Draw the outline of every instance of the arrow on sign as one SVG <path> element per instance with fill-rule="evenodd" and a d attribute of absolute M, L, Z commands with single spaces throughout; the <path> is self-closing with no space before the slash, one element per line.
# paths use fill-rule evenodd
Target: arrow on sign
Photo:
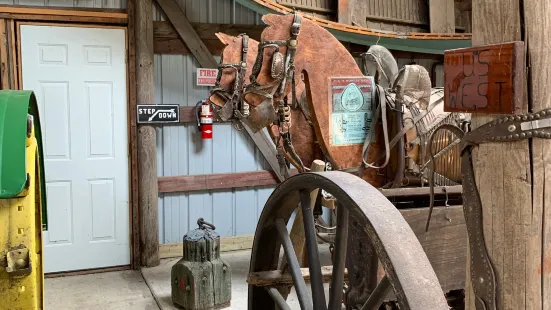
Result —
<path fill-rule="evenodd" d="M 176 113 L 175 110 L 176 109 L 172 109 L 168 110 L 159 110 L 155 112 L 151 117 L 150 115 L 149 121 L 153 121 L 152 120 L 158 113 L 163 112 L 169 112 Z"/>

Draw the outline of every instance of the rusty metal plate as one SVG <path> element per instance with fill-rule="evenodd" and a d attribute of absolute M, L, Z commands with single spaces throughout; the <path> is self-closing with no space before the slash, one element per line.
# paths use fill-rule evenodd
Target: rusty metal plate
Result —
<path fill-rule="evenodd" d="M 490 45 L 479 47 L 450 50 L 444 53 L 444 95 L 445 101 L 444 112 L 463 112 L 483 114 L 522 114 L 522 108 L 524 85 L 524 42 L 518 41 L 500 44 Z"/>

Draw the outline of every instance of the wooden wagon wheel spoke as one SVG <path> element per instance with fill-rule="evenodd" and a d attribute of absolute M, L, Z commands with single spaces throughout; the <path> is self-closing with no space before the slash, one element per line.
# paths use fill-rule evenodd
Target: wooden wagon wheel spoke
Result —
<path fill-rule="evenodd" d="M 343 287 L 346 258 L 346 253 L 348 237 L 348 221 L 349 213 L 347 208 L 343 207 L 337 207 L 337 227 L 335 236 L 334 251 L 332 276 L 330 289 L 329 306 L 329 310 L 340 310 L 342 306 Z"/>
<path fill-rule="evenodd" d="M 426 255 L 411 228 L 397 209 L 380 191 L 354 175 L 337 171 L 303 173 L 293 176 L 279 185 L 269 198 L 261 214 L 256 231 L 251 256 L 248 309 L 288 309 L 290 303 L 283 303 L 284 298 L 278 288 L 294 285 L 301 309 L 327 309 L 323 283 L 331 282 L 329 294 L 329 310 L 342 310 L 344 279 L 361 279 L 364 272 L 365 249 L 367 245 L 372 246 L 385 272 L 385 277 L 373 291 L 362 281 L 356 281 L 354 285 L 350 284 L 346 294 L 347 309 L 376 309 L 392 289 L 400 310 L 449 309 L 442 289 Z M 310 209 L 310 191 L 321 189 L 331 193 L 338 203 L 337 227 L 334 240 L 335 250 L 332 265 L 321 267 L 316 238 L 313 215 Z M 286 226 L 299 202 L 302 209 L 309 267 L 300 269 Z M 281 247 L 283 247 L 291 276 L 277 269 Z M 307 278 L 311 280 L 312 296 L 308 292 L 306 286 Z M 375 275 L 376 266 L 367 275 Z M 361 257 L 351 261 L 350 257 Z"/>
<path fill-rule="evenodd" d="M 383 302 L 386 295 L 390 292 L 391 288 L 391 284 L 387 276 L 384 276 L 363 306 L 360 310 L 377 310 Z"/>
<path fill-rule="evenodd" d="M 300 266 L 298 261 L 290 239 L 289 234 L 286 227 L 285 222 L 282 218 L 277 218 L 275 224 L 284 249 L 284 251 L 293 280 L 294 284 L 299 300 L 300 305 L 302 310 L 308 309 L 312 309 L 312 306 L 304 279 L 301 272 Z"/>
<path fill-rule="evenodd" d="M 300 203 L 302 209 L 305 233 L 306 245 L 310 274 L 310 282 L 312 291 L 314 308 L 317 310 L 322 310 L 327 309 L 326 301 L 324 291 L 318 248 L 313 213 L 310 207 L 311 206 L 310 191 L 308 190 L 300 190 Z"/>

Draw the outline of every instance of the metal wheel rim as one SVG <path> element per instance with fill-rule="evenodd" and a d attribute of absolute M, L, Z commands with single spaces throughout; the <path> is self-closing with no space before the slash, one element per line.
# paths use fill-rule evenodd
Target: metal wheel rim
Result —
<path fill-rule="evenodd" d="M 250 272 L 277 270 L 281 244 L 275 224 L 276 218 L 283 218 L 287 224 L 299 201 L 299 190 L 323 189 L 331 193 L 339 201 L 339 205 L 347 208 L 351 218 L 356 220 L 371 241 L 393 289 L 400 309 L 406 310 L 449 309 L 441 287 L 432 267 L 416 236 L 400 213 L 385 196 L 367 182 L 354 175 L 338 171 L 325 171 L 327 172 L 301 173 L 288 179 L 277 187 L 268 200 L 259 219 L 255 235 L 251 257 Z M 249 296 L 248 309 L 275 309 L 275 303 L 264 288 L 249 285 Z M 355 223 L 351 219 L 350 224 Z"/>

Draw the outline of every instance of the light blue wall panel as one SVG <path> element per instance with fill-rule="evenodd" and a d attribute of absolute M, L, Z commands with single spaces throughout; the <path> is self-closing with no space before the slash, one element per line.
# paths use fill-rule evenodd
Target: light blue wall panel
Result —
<path fill-rule="evenodd" d="M 238 131 L 230 124 L 214 124 L 213 141 L 202 141 L 197 127 L 194 123 L 185 125 L 167 126 L 157 129 L 158 176 L 173 176 L 255 171 L 269 169 L 269 167 L 246 133 Z M 159 198 L 160 243 L 181 242 L 183 235 L 188 231 L 197 227 L 196 222 L 199 216 L 214 224 L 218 233 L 224 236 L 232 236 L 254 233 L 258 218 L 267 199 L 275 186 L 243 189 L 205 191 L 186 193 L 163 194 Z M 194 106 L 199 100 L 206 99 L 211 88 L 196 86 L 196 70 L 199 65 L 192 55 L 155 55 L 155 104 L 178 104 L 184 106 Z M 252 24 L 261 23 L 260 17 L 255 13 L 230 0 L 210 0 L 204 1 L 184 0 L 180 2 L 190 22 Z M 154 20 L 166 20 L 159 9 L 154 9 Z"/>

